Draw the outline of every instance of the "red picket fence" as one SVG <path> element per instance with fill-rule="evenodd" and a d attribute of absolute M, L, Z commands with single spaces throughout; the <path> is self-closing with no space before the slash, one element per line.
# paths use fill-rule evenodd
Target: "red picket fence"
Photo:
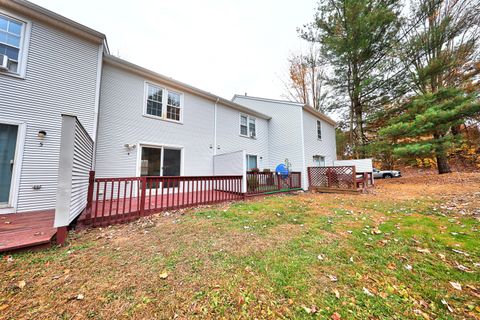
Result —
<path fill-rule="evenodd" d="M 251 195 L 264 194 L 272 192 L 286 191 L 293 190 L 301 188 L 301 172 L 292 172 L 285 178 L 273 172 L 247 172 L 247 195 Z"/>
<path fill-rule="evenodd" d="M 81 219 L 84 224 L 96 226 L 101 226 L 131 221 L 140 217 L 162 211 L 216 203 L 243 199 L 242 187 L 242 176 L 200 176 L 190 177 L 186 176 L 164 177 L 101 178 L 95 178 L 93 170 L 90 176 L 86 211 Z"/>

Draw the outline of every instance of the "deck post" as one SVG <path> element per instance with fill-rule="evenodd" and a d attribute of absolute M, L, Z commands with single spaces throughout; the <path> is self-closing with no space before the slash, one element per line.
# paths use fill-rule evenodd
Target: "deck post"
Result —
<path fill-rule="evenodd" d="M 358 188 L 357 184 L 356 171 L 356 167 L 354 166 L 352 166 L 353 178 L 353 190 L 357 190 Z"/>
<path fill-rule="evenodd" d="M 91 215 L 93 199 L 94 188 L 95 178 L 95 171 L 90 171 L 89 174 L 89 179 L 87 199 L 86 214 L 85 219 L 86 217 L 86 223 L 90 224 L 91 222 Z"/>
<path fill-rule="evenodd" d="M 141 177 L 140 181 L 141 185 L 140 204 L 140 216 L 144 216 L 145 208 L 146 189 L 146 182 L 147 178 L 144 176 L 145 177 Z"/>
<path fill-rule="evenodd" d="M 311 177 L 311 169 L 313 168 L 309 167 L 307 169 L 308 186 L 308 190 L 311 191 L 312 191 L 313 187 L 312 186 L 311 180 L 312 182 Z"/>
<path fill-rule="evenodd" d="M 62 246 L 65 244 L 68 233 L 68 231 L 67 226 L 57 227 L 56 240 L 56 242 L 57 244 Z"/>

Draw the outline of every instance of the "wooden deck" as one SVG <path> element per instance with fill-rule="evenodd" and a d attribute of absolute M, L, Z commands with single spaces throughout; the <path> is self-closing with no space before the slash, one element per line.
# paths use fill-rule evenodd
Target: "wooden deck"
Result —
<path fill-rule="evenodd" d="M 5 252 L 28 248 L 43 247 L 49 246 L 56 233 L 57 229 L 53 227 L 54 223 L 54 210 L 47 211 L 43 211 L 23 213 L 17 213 L 5 215 L 0 215 L 0 252 Z"/>

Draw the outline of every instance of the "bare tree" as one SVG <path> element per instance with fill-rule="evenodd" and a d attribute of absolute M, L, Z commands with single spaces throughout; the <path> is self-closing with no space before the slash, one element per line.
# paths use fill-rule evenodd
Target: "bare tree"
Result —
<path fill-rule="evenodd" d="M 288 60 L 288 79 L 284 83 L 286 90 L 285 97 L 290 100 L 300 102 L 310 106 L 315 109 L 324 112 L 325 108 L 324 103 L 328 93 L 325 86 L 326 77 L 325 76 L 324 66 L 319 49 L 312 44 L 307 52 L 296 54 L 291 54 Z"/>

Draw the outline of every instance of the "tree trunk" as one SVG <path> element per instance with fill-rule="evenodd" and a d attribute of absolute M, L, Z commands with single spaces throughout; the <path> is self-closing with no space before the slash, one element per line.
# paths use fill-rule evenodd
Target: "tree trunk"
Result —
<path fill-rule="evenodd" d="M 451 171 L 448 161 L 447 157 L 444 155 L 437 155 L 436 158 L 437 159 L 438 173 L 441 174 L 450 173 Z"/>

